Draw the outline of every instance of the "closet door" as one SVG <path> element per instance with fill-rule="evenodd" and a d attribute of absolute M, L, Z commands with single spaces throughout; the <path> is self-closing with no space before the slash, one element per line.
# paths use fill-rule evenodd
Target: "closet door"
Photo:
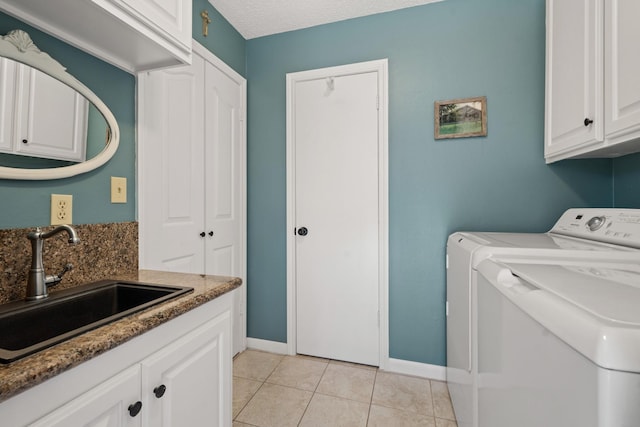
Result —
<path fill-rule="evenodd" d="M 242 245 L 243 232 L 242 217 L 244 174 L 242 163 L 243 154 L 242 149 L 242 87 L 218 68 L 206 62 L 205 93 L 205 157 L 206 161 L 205 174 L 207 240 L 205 262 L 205 274 L 211 274 L 243 277 Z"/>
<path fill-rule="evenodd" d="M 141 104 L 139 110 L 139 200 L 140 222 L 140 268 L 202 274 L 204 267 L 204 218 L 205 206 L 203 145 L 204 141 L 204 96 L 204 59 L 194 54 L 193 65 L 139 74 L 139 83 Z"/>

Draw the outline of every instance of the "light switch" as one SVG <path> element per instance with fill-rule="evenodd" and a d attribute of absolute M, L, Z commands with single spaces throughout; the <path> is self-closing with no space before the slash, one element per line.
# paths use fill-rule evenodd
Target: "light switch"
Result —
<path fill-rule="evenodd" d="M 111 177 L 111 203 L 127 203 L 126 177 Z"/>

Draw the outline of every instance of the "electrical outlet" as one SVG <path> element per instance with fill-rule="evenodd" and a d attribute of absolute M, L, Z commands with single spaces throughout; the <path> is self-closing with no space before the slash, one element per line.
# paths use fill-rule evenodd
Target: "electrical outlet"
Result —
<path fill-rule="evenodd" d="M 126 181 L 126 177 L 111 177 L 111 203 L 126 203 L 127 201 Z"/>
<path fill-rule="evenodd" d="M 72 224 L 72 195 L 51 194 L 51 225 Z"/>

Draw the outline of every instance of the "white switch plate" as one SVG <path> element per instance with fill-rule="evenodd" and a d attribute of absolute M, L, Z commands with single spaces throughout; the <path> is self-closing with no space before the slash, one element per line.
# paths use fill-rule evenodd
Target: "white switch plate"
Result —
<path fill-rule="evenodd" d="M 72 224 L 72 195 L 51 194 L 51 225 Z"/>
<path fill-rule="evenodd" d="M 127 181 L 126 177 L 111 177 L 111 203 L 127 203 L 127 185 L 126 181 Z"/>

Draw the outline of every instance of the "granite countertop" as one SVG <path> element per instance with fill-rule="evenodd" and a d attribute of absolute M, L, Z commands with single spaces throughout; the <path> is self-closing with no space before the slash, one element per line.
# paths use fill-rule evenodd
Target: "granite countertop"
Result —
<path fill-rule="evenodd" d="M 73 338 L 47 349 L 9 364 L 0 365 L 0 401 L 3 401 L 19 393 L 113 348 L 161 324 L 239 287 L 242 283 L 241 279 L 228 277 L 141 270 L 134 274 L 106 278 L 155 284 L 193 287 L 195 291 L 111 323 Z"/>

